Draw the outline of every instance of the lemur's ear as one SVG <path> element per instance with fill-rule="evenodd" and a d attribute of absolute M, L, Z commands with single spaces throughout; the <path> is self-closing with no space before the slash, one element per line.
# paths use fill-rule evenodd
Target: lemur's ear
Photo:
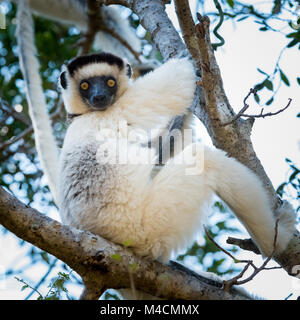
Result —
<path fill-rule="evenodd" d="M 62 88 L 65 89 L 67 88 L 67 84 L 66 71 L 63 71 L 60 75 L 59 83 Z"/>
<path fill-rule="evenodd" d="M 130 79 L 132 75 L 132 70 L 130 64 L 127 63 L 126 68 L 126 74 Z"/>

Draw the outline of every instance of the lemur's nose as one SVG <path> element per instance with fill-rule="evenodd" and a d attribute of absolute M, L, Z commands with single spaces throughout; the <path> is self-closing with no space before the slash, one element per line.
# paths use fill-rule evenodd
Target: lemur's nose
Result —
<path fill-rule="evenodd" d="M 102 103 L 106 101 L 106 96 L 104 95 L 96 95 L 94 96 L 93 96 L 92 100 L 93 104 L 97 104 Z"/>

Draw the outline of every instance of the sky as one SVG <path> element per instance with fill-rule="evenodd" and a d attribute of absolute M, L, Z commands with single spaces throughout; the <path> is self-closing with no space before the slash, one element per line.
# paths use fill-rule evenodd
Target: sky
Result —
<path fill-rule="evenodd" d="M 277 58 L 282 48 L 286 45 L 287 41 L 285 37 L 279 33 L 258 31 L 260 25 L 256 25 L 250 20 L 246 20 L 235 25 L 228 21 L 222 25 L 220 32 L 225 39 L 225 45 L 217 50 L 216 57 L 220 67 L 226 93 L 233 108 L 237 112 L 242 108 L 244 98 L 252 87 L 265 77 L 257 71 L 258 67 L 266 72 L 271 72 L 276 64 Z M 299 128 L 300 119 L 295 117 L 300 111 L 300 91 L 295 79 L 300 76 L 299 50 L 293 48 L 284 52 L 280 61 L 280 66 L 289 77 L 291 84 L 290 88 L 282 84 L 273 104 L 265 110 L 274 112 L 282 108 L 287 104 L 288 98 L 293 98 L 290 108 L 276 116 L 263 119 L 256 119 L 253 129 L 252 139 L 257 155 L 276 188 L 288 177 L 288 166 L 285 161 L 287 157 L 300 166 L 300 132 Z M 264 271 L 243 287 L 259 296 L 263 296 L 269 299 L 283 299 L 293 292 L 291 299 L 300 295 L 300 280 L 290 277 L 282 270 Z M 26 251 L 26 247 L 20 248 L 15 237 L 6 234 L 5 238 L 0 238 L 0 274 L 12 263 L 18 264 L 22 260 L 18 260 Z M 0 299 L 22 299 L 28 294 L 20 291 L 21 285 L 13 279 L 6 281 L 0 278 Z M 258 114 L 260 110 L 253 98 L 249 99 L 250 107 L 247 113 Z M 199 122 L 199 134 L 206 143 L 210 144 L 210 140 L 203 125 Z M 167 6 L 167 11 L 175 26 L 178 30 L 177 19 L 172 5 Z M 46 271 L 33 269 L 30 276 L 38 281 L 41 275 Z M 268 101 L 271 92 L 263 91 L 267 94 L 261 94 L 262 100 Z M 261 259 L 254 254 L 250 256 L 257 264 L 261 263 Z M 58 218 L 56 210 L 52 209 L 50 213 L 51 217 Z M 238 258 L 250 258 L 248 253 L 241 253 Z M 45 208 L 41 208 L 37 202 L 36 208 L 45 212 Z M 191 8 L 195 8 L 195 1 L 190 1 Z M 219 239 L 221 244 L 225 243 L 226 237 Z M 191 259 L 189 266 L 195 267 Z M 202 270 L 199 265 L 196 270 Z M 53 270 L 53 274 L 57 273 L 57 270 Z M 259 1 L 250 1 L 254 3 Z"/>

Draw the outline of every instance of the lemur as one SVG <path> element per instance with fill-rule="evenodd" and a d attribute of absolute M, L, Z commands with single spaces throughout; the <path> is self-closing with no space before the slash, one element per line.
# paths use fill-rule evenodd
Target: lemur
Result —
<path fill-rule="evenodd" d="M 59 207 L 63 222 L 75 227 L 91 231 L 119 244 L 130 243 L 130 247 L 137 255 L 168 262 L 172 253 L 187 247 L 191 244 L 200 228 L 206 205 L 215 193 L 225 201 L 245 226 L 262 253 L 267 256 L 271 255 L 273 248 L 276 219 L 272 211 L 268 196 L 259 178 L 249 169 L 234 159 L 229 157 L 221 150 L 211 148 L 195 143 L 188 145 L 173 158 L 169 159 L 155 177 L 150 178 L 156 156 L 155 151 L 137 140 L 128 138 L 128 131 L 145 130 L 164 127 L 172 117 L 185 113 L 192 102 L 195 88 L 195 76 L 192 63 L 187 59 L 171 59 L 155 70 L 134 81 L 130 81 L 130 67 L 124 59 L 108 53 L 84 55 L 73 59 L 65 67 L 59 79 L 66 111 L 74 117 L 67 130 L 60 158 L 59 185 Z M 286 203 L 276 213 L 280 218 L 276 248 L 278 252 L 284 250 L 291 237 L 294 226 L 294 210 Z M 116 154 L 122 155 L 126 152 L 127 162 L 115 162 Z M 198 168 L 199 172 L 188 173 L 191 167 Z M 119 123 L 129 124 L 125 130 Z M 188 163 L 181 160 L 189 158 Z"/>

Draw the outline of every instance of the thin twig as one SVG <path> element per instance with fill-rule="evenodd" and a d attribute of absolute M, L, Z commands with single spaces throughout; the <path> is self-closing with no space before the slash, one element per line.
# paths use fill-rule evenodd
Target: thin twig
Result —
<path fill-rule="evenodd" d="M 291 98 L 287 99 L 289 100 L 287 104 L 284 108 L 281 109 L 276 112 L 272 112 L 266 113 L 264 115 L 263 110 L 265 109 L 262 109 L 260 114 L 256 115 L 252 115 L 244 114 L 240 115 L 242 116 L 250 118 L 262 118 L 260 117 L 264 118 L 269 116 L 273 116 L 278 114 L 286 110 L 290 105 L 292 101 L 292 99 Z"/>
<path fill-rule="evenodd" d="M 251 265 L 255 270 L 256 266 L 252 263 L 254 262 L 251 260 L 240 260 L 236 258 L 229 252 L 225 249 L 223 248 L 216 242 L 215 241 L 210 234 L 207 228 L 205 226 L 204 228 L 206 235 L 211 242 L 218 248 L 227 255 L 231 258 L 232 258 L 235 263 L 245 263 Z"/>
<path fill-rule="evenodd" d="M 264 118 L 269 116 L 273 116 L 278 114 L 286 110 L 290 105 L 292 101 L 291 97 L 290 99 L 289 97 L 287 105 L 283 108 L 275 112 L 263 113 L 264 112 L 264 108 L 262 108 L 260 114 L 256 115 L 245 114 L 244 112 L 249 108 L 249 105 L 247 104 L 247 100 L 251 94 L 254 94 L 255 95 L 257 91 L 255 88 L 251 88 L 249 92 L 243 101 L 244 105 L 242 109 L 229 121 L 221 124 L 221 126 L 226 126 L 231 124 L 241 117 L 245 117 L 254 119 L 255 118 Z"/>
<path fill-rule="evenodd" d="M 1 144 L 0 145 L 0 151 L 7 148 L 8 147 L 18 141 L 23 138 L 27 135 L 33 132 L 33 129 L 32 124 L 31 126 L 22 131 L 19 135 L 15 136 L 12 138 L 8 140 L 7 140 Z"/>
<path fill-rule="evenodd" d="M 276 249 L 277 240 L 278 234 L 278 227 L 279 219 L 277 219 L 275 225 L 275 231 L 273 243 L 273 249 L 271 255 L 264 261 L 260 267 L 255 267 L 254 270 L 251 275 L 247 278 L 243 280 L 237 280 L 239 279 L 243 276 L 246 270 L 248 269 L 249 265 L 247 264 L 244 268 L 240 274 L 233 278 L 224 282 L 224 287 L 227 290 L 233 286 L 234 285 L 241 285 L 246 283 L 252 280 L 257 274 L 263 270 L 270 270 L 275 268 L 271 267 L 273 268 L 266 268 L 266 266 L 274 256 Z"/>
<path fill-rule="evenodd" d="M 43 277 L 41 278 L 39 282 L 34 288 L 27 296 L 25 299 L 26 300 L 27 300 L 32 296 L 34 292 L 38 292 L 38 289 L 44 282 L 53 269 L 55 267 L 58 260 L 59 259 L 55 259 L 49 267 L 47 271 Z"/>
<path fill-rule="evenodd" d="M 244 97 L 243 103 L 243 107 L 233 119 L 229 121 L 222 124 L 222 126 L 226 126 L 233 123 L 234 122 L 243 115 L 243 114 L 249 107 L 248 103 L 247 105 L 247 100 L 251 94 L 253 94 L 255 95 L 257 91 L 255 88 L 251 88 L 249 92 L 245 98 Z"/>
<path fill-rule="evenodd" d="M 239 279 L 243 277 L 246 271 L 247 271 L 251 264 L 251 261 L 249 261 L 238 275 L 229 280 L 224 280 L 223 283 L 223 287 L 226 292 L 230 292 L 229 291 L 234 284 L 237 284 L 238 280 Z"/>
<path fill-rule="evenodd" d="M 128 269 L 130 281 L 130 285 L 132 292 L 132 293 L 134 300 L 137 300 L 137 295 L 135 286 L 133 277 L 131 267 L 130 269 L 130 265 Z"/>
<path fill-rule="evenodd" d="M 14 277 L 15 279 L 21 283 L 25 284 L 24 285 L 22 289 L 23 290 L 27 288 L 30 288 L 31 289 L 38 294 L 40 298 L 43 298 L 43 295 L 37 290 L 31 286 L 23 280 L 17 277 Z"/>
<path fill-rule="evenodd" d="M 140 64 L 141 62 L 139 57 L 141 53 L 134 50 L 131 45 L 114 30 L 108 27 L 105 22 L 103 18 L 101 8 L 102 4 L 109 5 L 108 1 L 101 1 L 87 0 L 88 27 L 86 32 L 83 37 L 77 42 L 75 46 L 80 46 L 79 55 L 87 54 L 90 50 L 94 42 L 96 34 L 100 31 L 105 32 L 110 35 L 121 43 L 135 58 Z"/>
<path fill-rule="evenodd" d="M 76 45 L 80 45 L 79 54 L 80 55 L 87 54 L 90 50 L 93 44 L 96 34 L 99 29 L 100 25 L 103 24 L 103 20 L 101 12 L 100 4 L 96 1 L 92 0 L 87 0 L 87 5 L 88 27 L 86 32 L 83 37 L 78 41 Z"/>
<path fill-rule="evenodd" d="M 207 228 L 205 227 L 204 226 L 205 233 L 209 240 L 219 249 L 235 261 L 237 260 L 233 255 L 223 248 L 217 243 L 215 241 L 210 234 Z"/>
<path fill-rule="evenodd" d="M 246 263 L 245 267 L 242 270 L 238 275 L 229 280 L 225 280 L 223 283 L 224 287 L 224 290 L 229 291 L 232 286 L 235 285 L 239 285 L 244 284 L 248 282 L 254 278 L 257 274 L 263 270 L 271 270 L 280 268 L 282 267 L 266 267 L 269 262 L 273 257 L 275 253 L 278 234 L 278 227 L 279 219 L 277 219 L 275 225 L 275 231 L 273 243 L 273 249 L 271 254 L 263 263 L 260 267 L 256 267 L 253 262 L 252 260 L 242 260 L 236 259 L 233 255 L 216 243 L 209 233 L 209 232 L 205 226 L 204 228 L 205 232 L 210 241 L 211 241 L 223 252 L 227 255 L 234 260 L 235 263 Z M 243 280 L 238 280 L 242 278 L 250 266 L 254 269 L 251 275 L 247 278 Z"/>
<path fill-rule="evenodd" d="M 106 32 L 109 34 L 120 42 L 124 47 L 130 51 L 130 52 L 135 58 L 140 64 L 141 62 L 141 61 L 139 57 L 141 53 L 134 50 L 128 42 L 123 38 L 114 30 L 111 28 L 109 28 L 106 26 L 99 30 L 100 31 Z"/>
<path fill-rule="evenodd" d="M 5 149 L 11 145 L 22 139 L 29 134 L 33 132 L 33 128 L 31 124 L 29 127 L 22 131 L 19 135 L 15 136 L 8 140 L 0 144 L 0 151 L 4 150 Z M 63 109 L 63 103 L 62 99 L 60 99 L 55 110 L 54 111 L 50 116 L 50 120 L 53 121 L 57 119 L 61 113 Z"/>
<path fill-rule="evenodd" d="M 15 109 L 10 106 L 7 101 L 3 100 L 4 99 L 0 98 L 0 109 L 1 109 L 9 116 L 11 116 L 16 119 L 22 122 L 26 125 L 30 125 L 31 123 L 30 119 L 23 114 L 23 113 L 15 111 Z M 0 123 L 0 125 L 2 125 L 4 124 L 2 120 Z M 4 119 L 4 123 L 6 120 L 7 119 Z"/>

